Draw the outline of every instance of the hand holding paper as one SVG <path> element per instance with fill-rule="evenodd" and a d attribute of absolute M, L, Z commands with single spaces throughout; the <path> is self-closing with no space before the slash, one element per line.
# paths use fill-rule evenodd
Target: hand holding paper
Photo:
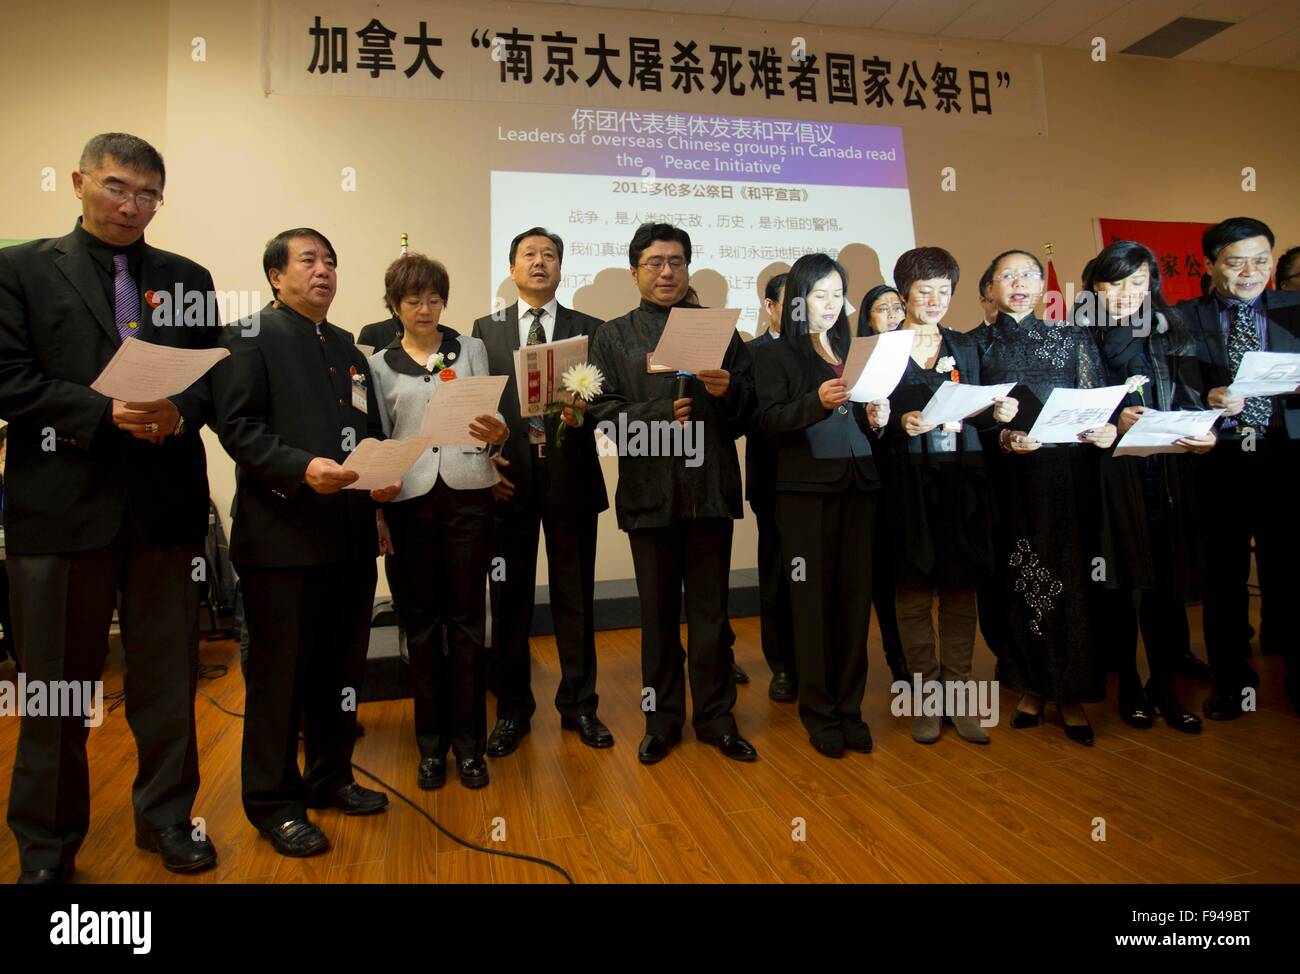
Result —
<path fill-rule="evenodd" d="M 134 403 L 152 402 L 177 395 L 190 387 L 214 365 L 230 354 L 226 348 L 192 349 L 158 345 L 135 338 L 127 338 L 89 388 L 109 398 Z"/>
<path fill-rule="evenodd" d="M 925 424 L 935 426 L 968 418 L 981 412 L 993 404 L 995 399 L 1006 397 L 1014 387 L 1015 383 L 986 386 L 945 381 L 922 411 L 922 418 Z"/>
<path fill-rule="evenodd" d="M 1082 434 L 1108 423 L 1111 415 L 1128 392 L 1125 385 L 1090 389 L 1059 388 L 1053 389 L 1029 432 L 1029 437 L 1043 443 L 1078 443 Z"/>
<path fill-rule="evenodd" d="M 913 341 L 913 332 L 900 329 L 877 335 L 853 338 L 845 363 L 843 378 L 851 401 L 867 403 L 885 399 L 894 392 L 906 369 Z"/>
<path fill-rule="evenodd" d="M 401 440 L 380 440 L 372 438 L 363 439 L 349 455 L 343 465 L 343 469 L 357 473 L 359 478 L 346 485 L 346 489 L 353 489 L 373 491 L 390 487 L 402 478 L 414 465 L 424 451 L 431 447 L 431 441 L 427 437 L 416 436 Z"/>
<path fill-rule="evenodd" d="M 423 418 L 419 436 L 428 438 L 432 446 L 466 446 L 479 447 L 485 444 L 471 434 L 470 429 L 479 416 L 495 414 L 507 380 L 507 376 L 466 376 L 451 381 L 434 383 L 435 388 Z"/>
<path fill-rule="evenodd" d="M 676 307 L 671 310 L 663 333 L 652 355 L 653 365 L 693 374 L 704 371 L 721 369 L 726 352 L 735 330 L 740 313 L 740 309 L 695 309 Z"/>
<path fill-rule="evenodd" d="M 1176 411 L 1164 412 L 1146 409 L 1121 440 L 1114 452 L 1114 456 L 1147 456 L 1160 453 L 1187 453 L 1187 448 L 1178 441 L 1185 439 L 1198 439 L 1206 436 L 1224 411 L 1220 409 L 1197 411 Z"/>
<path fill-rule="evenodd" d="M 1293 394 L 1300 390 L 1300 353 L 1284 353 L 1252 351 L 1244 353 L 1236 375 L 1227 392 L 1234 397 L 1262 397 Z"/>

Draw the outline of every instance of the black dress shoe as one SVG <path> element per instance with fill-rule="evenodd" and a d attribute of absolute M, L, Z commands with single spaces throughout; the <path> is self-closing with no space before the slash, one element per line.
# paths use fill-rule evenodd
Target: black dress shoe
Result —
<path fill-rule="evenodd" d="M 732 668 L 734 681 L 737 684 L 748 684 L 750 679 L 746 671 L 738 664 L 733 664 Z"/>
<path fill-rule="evenodd" d="M 1228 721 L 1236 719 L 1243 715 L 1241 690 L 1223 691 L 1216 687 L 1206 699 L 1203 705 L 1203 713 L 1207 718 L 1218 721 Z"/>
<path fill-rule="evenodd" d="M 843 729 L 845 745 L 848 749 L 861 753 L 871 753 L 873 746 L 872 736 L 868 726 L 863 720 L 855 723 L 844 723 Z"/>
<path fill-rule="evenodd" d="M 818 739 L 810 738 L 810 742 L 816 751 L 824 756 L 835 759 L 842 758 L 845 752 L 845 745 L 843 740 L 835 739 Z"/>
<path fill-rule="evenodd" d="M 1123 721 L 1128 725 L 1137 729 L 1150 729 L 1154 723 L 1154 709 L 1148 700 L 1146 692 L 1139 690 L 1128 692 L 1121 692 L 1119 698 L 1119 713 Z"/>
<path fill-rule="evenodd" d="M 1018 709 L 1016 709 L 1013 713 L 1010 723 L 1010 727 L 1014 729 L 1024 729 L 1036 727 L 1041 723 L 1041 711 L 1037 713 L 1032 713 Z"/>
<path fill-rule="evenodd" d="M 329 840 L 317 826 L 305 818 L 286 821 L 273 829 L 262 830 L 262 834 L 268 838 L 275 849 L 279 854 L 290 857 L 306 857 L 320 853 L 329 848 Z"/>
<path fill-rule="evenodd" d="M 643 764 L 651 764 L 656 763 L 666 757 L 676 743 L 677 739 L 657 734 L 647 734 L 643 738 L 638 750 L 638 760 Z"/>
<path fill-rule="evenodd" d="M 489 782 L 488 764 L 480 757 L 457 759 L 460 783 L 465 787 L 471 789 L 477 789 L 486 786 Z"/>
<path fill-rule="evenodd" d="M 1174 668 L 1177 673 L 1192 679 L 1211 679 L 1211 670 L 1207 663 L 1196 657 L 1189 648 L 1174 662 Z"/>
<path fill-rule="evenodd" d="M 783 671 L 774 673 L 769 684 L 768 696 L 772 700 L 778 702 L 794 702 L 798 696 L 798 685 L 792 674 Z"/>
<path fill-rule="evenodd" d="M 309 801 L 308 807 L 316 809 L 323 808 L 337 808 L 347 815 L 364 815 L 373 814 L 386 809 L 390 801 L 385 793 L 363 787 L 354 781 L 343 786 L 333 794 Z"/>
<path fill-rule="evenodd" d="M 1202 732 L 1202 720 L 1183 706 L 1171 690 L 1163 694 L 1154 694 L 1149 683 L 1145 690 L 1149 698 L 1154 701 L 1155 712 L 1162 717 L 1171 728 L 1187 734 L 1198 734 Z"/>
<path fill-rule="evenodd" d="M 507 719 L 497 719 L 487 745 L 487 754 L 493 757 L 503 757 L 513 752 L 518 748 L 521 738 L 530 731 L 530 725 L 528 720 Z"/>
<path fill-rule="evenodd" d="M 22 885 L 54 885 L 69 882 L 75 873 L 75 859 L 71 859 L 56 867 L 25 871 L 21 872 L 16 883 Z"/>
<path fill-rule="evenodd" d="M 756 749 L 738 733 L 728 733 L 715 738 L 699 738 L 702 743 L 718 747 L 725 756 L 734 760 L 744 762 L 752 762 L 757 760 L 758 756 Z"/>
<path fill-rule="evenodd" d="M 418 786 L 424 790 L 434 790 L 442 787 L 446 781 L 447 765 L 446 758 L 428 757 L 420 761 L 418 773 Z"/>
<path fill-rule="evenodd" d="M 1060 713 L 1061 719 L 1064 731 L 1068 739 L 1085 746 L 1094 746 L 1094 734 L 1090 723 L 1078 724 L 1072 724 L 1065 722 L 1064 713 Z"/>
<path fill-rule="evenodd" d="M 614 746 L 614 737 L 607 727 L 595 714 L 572 717 L 561 716 L 561 728 L 565 730 L 575 730 L 579 732 L 582 743 L 593 748 L 606 748 Z"/>
<path fill-rule="evenodd" d="M 217 856 L 214 846 L 208 838 L 194 839 L 194 826 L 188 823 L 181 823 L 155 832 L 137 830 L 135 840 L 136 847 L 145 851 L 158 852 L 166 869 L 176 873 L 188 873 L 200 871 L 215 864 Z"/>

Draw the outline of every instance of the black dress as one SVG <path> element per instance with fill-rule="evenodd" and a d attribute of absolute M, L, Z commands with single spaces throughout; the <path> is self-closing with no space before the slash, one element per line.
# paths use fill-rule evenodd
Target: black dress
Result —
<path fill-rule="evenodd" d="M 1067 705 L 1104 700 L 1106 668 L 1101 649 L 1095 560 L 1101 557 L 1099 462 L 1103 451 L 1086 444 L 1045 445 L 1030 454 L 1005 454 L 990 441 L 986 454 L 1000 511 L 996 541 L 997 579 L 1006 610 L 1001 678 L 1012 688 Z M 981 383 L 1018 382 L 1013 394 L 1022 404 L 1011 427 L 1027 432 L 1054 387 L 1091 388 L 1104 385 L 1104 371 L 1095 342 L 1087 331 L 1062 323 L 1047 323 L 1031 314 L 1018 324 L 1004 313 L 990 329 L 982 345 Z"/>

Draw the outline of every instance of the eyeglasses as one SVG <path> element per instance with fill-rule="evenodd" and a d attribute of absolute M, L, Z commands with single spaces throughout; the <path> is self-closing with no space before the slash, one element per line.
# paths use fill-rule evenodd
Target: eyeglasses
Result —
<path fill-rule="evenodd" d="M 78 170 L 82 175 L 98 184 L 109 198 L 116 204 L 120 205 L 133 197 L 135 205 L 142 211 L 152 212 L 164 204 L 161 196 L 150 193 L 133 194 L 118 186 L 106 183 L 91 174 Z"/>
<path fill-rule="evenodd" d="M 996 276 L 996 280 L 1004 284 L 1007 284 L 1023 280 L 1041 280 L 1043 277 L 1043 272 L 1036 270 L 1017 272 L 1006 271 Z"/>
<path fill-rule="evenodd" d="M 675 257 L 666 259 L 661 257 L 653 257 L 641 263 L 637 266 L 650 269 L 654 271 L 659 272 L 663 270 L 665 264 L 674 272 L 682 270 L 686 265 L 686 259 L 679 257 Z"/>
<path fill-rule="evenodd" d="M 402 307 L 414 310 L 426 306 L 431 310 L 435 309 L 443 305 L 443 298 L 437 294 L 427 299 L 422 300 L 419 296 L 404 296 L 401 300 Z"/>

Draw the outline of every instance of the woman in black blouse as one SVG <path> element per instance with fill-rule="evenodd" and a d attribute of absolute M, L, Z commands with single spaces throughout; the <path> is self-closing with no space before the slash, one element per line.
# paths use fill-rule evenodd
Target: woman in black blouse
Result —
<path fill-rule="evenodd" d="M 1002 508 L 996 536 L 998 583 L 1006 607 L 1001 679 L 1022 694 L 1010 726 L 1017 729 L 1038 725 L 1044 700 L 1056 701 L 1068 738 L 1090 746 L 1094 736 L 1082 704 L 1105 699 L 1106 670 L 1100 646 L 1098 583 L 1094 580 L 1100 555 L 1100 454 L 1114 443 L 1117 429 L 1108 422 L 1086 432 L 1078 444 L 1044 445 L 1026 435 L 1054 387 L 1091 388 L 1106 385 L 1104 367 L 1090 331 L 1062 322 L 1045 322 L 1033 313 L 1045 287 L 1042 265 L 1034 255 L 1020 250 L 1002 253 L 990 264 L 991 294 L 1000 314 L 981 341 L 981 381 L 986 384 L 1016 382 L 1021 409 L 1012 429 L 1004 429 L 988 443 L 994 487 Z"/>
<path fill-rule="evenodd" d="M 960 275 L 953 255 L 940 248 L 926 247 L 904 252 L 894 267 L 894 280 L 906 300 L 903 328 L 913 333 L 912 353 L 901 381 L 891 397 L 892 420 L 887 435 L 887 496 L 894 536 L 888 547 L 894 558 L 896 612 L 909 674 L 919 674 L 923 683 L 964 684 L 970 681 L 977 615 L 975 585 L 993 570 L 991 497 L 978 430 L 1013 419 L 1018 403 L 1007 397 L 973 420 L 936 427 L 922 419 L 922 410 L 945 381 L 981 382 L 977 346 L 966 336 L 941 325 Z M 984 744 L 990 740 L 966 694 L 952 712 L 942 715 L 922 712 L 914 699 L 912 738 L 926 745 L 938 741 L 945 716 L 965 741 Z M 940 653 L 937 657 L 932 608 L 937 592 Z"/>
<path fill-rule="evenodd" d="M 814 747 L 825 756 L 841 758 L 846 747 L 865 753 L 872 749 L 871 733 L 860 715 L 866 677 L 875 499 L 879 484 L 869 437 L 888 420 L 888 401 L 867 405 L 849 402 L 842 375 L 851 336 L 844 304 L 846 276 L 842 267 L 824 254 L 808 254 L 796 261 L 787 277 L 782 304 L 782 339 L 756 350 L 759 428 L 776 440 L 776 517 L 786 570 L 791 571 L 790 595 L 799 686 L 799 714 Z"/>
<path fill-rule="evenodd" d="M 1137 729 L 1151 728 L 1155 714 L 1163 715 L 1169 726 L 1186 733 L 1200 733 L 1202 721 L 1180 704 L 1172 680 L 1179 656 L 1185 649 L 1185 601 L 1198 589 L 1201 560 L 1192 513 L 1192 473 L 1187 455 L 1163 454 L 1102 458 L 1104 550 L 1108 606 L 1105 617 L 1113 626 L 1114 659 L 1119 678 L 1119 707 L 1122 720 Z M 1147 408 L 1163 411 L 1206 409 L 1194 341 L 1177 315 L 1163 300 L 1158 262 L 1146 245 L 1132 241 L 1116 241 L 1106 247 L 1084 270 L 1084 291 L 1075 307 L 1075 324 L 1091 331 L 1102 354 L 1108 386 L 1146 379 L 1121 405 L 1116 425 L 1124 434 Z M 1144 688 L 1136 668 L 1136 643 L 1140 627 L 1151 676 Z M 1203 438 L 1179 441 L 1190 454 L 1205 453 L 1216 444 L 1213 432 Z"/>
<path fill-rule="evenodd" d="M 909 679 L 896 617 L 894 599 L 894 560 L 892 548 L 886 544 L 876 544 L 874 548 L 872 590 L 872 604 L 881 633 L 886 662 L 895 681 Z M 860 303 L 858 336 L 866 336 L 896 330 L 904 320 L 903 300 L 895 288 L 882 284 L 869 290 Z M 890 524 L 887 495 L 883 491 L 878 498 L 877 520 L 879 524 Z M 888 482 L 887 451 L 880 451 L 875 455 L 882 482 Z"/>

